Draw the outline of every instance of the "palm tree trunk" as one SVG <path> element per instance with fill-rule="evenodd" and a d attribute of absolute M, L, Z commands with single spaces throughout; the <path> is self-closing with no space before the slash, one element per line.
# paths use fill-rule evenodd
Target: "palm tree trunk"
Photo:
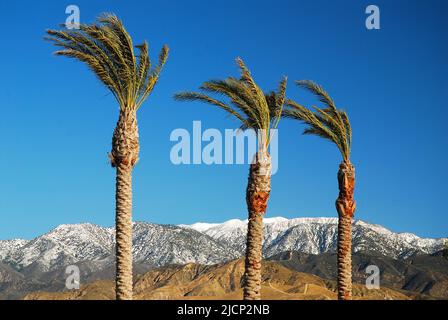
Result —
<path fill-rule="evenodd" d="M 260 151 L 256 154 L 254 163 L 251 164 L 246 195 L 246 200 L 249 214 L 247 236 L 244 281 L 244 300 L 261 300 L 261 268 L 262 252 L 263 230 L 263 215 L 266 211 L 268 201 L 271 187 L 271 160 L 269 154 L 265 151 Z"/>
<path fill-rule="evenodd" d="M 110 157 L 112 166 L 116 168 L 116 300 L 132 300 L 133 290 L 132 265 L 133 258 L 132 255 L 132 170 L 138 160 L 139 148 L 139 137 L 136 116 L 136 112 L 131 108 L 126 108 L 120 111 L 119 119 L 113 135 L 112 144 L 112 150 Z"/>
<path fill-rule="evenodd" d="M 133 283 L 132 274 L 132 167 L 123 164 L 119 164 L 116 169 L 116 300 L 132 300 Z"/>
<path fill-rule="evenodd" d="M 339 195 L 336 201 L 336 206 L 339 218 L 338 223 L 338 246 L 337 251 L 338 273 L 337 283 L 338 289 L 338 300 L 351 300 L 352 294 L 352 262 L 351 258 L 352 252 L 352 221 L 355 209 L 356 209 L 356 204 L 353 198 L 355 182 L 355 170 L 353 165 L 349 161 L 345 161 L 340 164 L 338 173 Z"/>

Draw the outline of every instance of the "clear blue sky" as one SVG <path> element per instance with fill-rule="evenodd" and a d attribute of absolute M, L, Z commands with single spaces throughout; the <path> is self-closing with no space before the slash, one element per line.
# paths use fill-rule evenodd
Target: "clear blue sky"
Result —
<path fill-rule="evenodd" d="M 429 237 L 447 236 L 448 220 L 446 203 L 448 175 L 447 171 L 448 63 L 448 1 L 310 1 L 236 1 L 78 1 L 2 1 L 0 5 L 0 21 L 2 32 L 0 86 L 0 135 L 1 139 L 0 156 L 0 239 L 19 237 L 32 238 L 62 223 L 90 222 L 109 226 L 114 224 L 114 170 L 109 166 L 107 157 L 118 112 L 114 99 L 81 63 L 52 55 L 54 48 L 42 39 L 45 29 L 56 27 L 66 19 L 65 7 L 73 3 L 81 7 L 81 22 L 92 22 L 101 11 L 114 12 L 122 19 L 136 43 L 148 38 L 152 55 L 155 59 L 162 44 L 167 43 L 171 49 L 171 55 L 158 85 L 139 113 L 141 144 L 141 159 L 134 172 L 134 219 L 163 223 L 217 222 L 246 216 L 245 194 L 248 166 L 173 166 L 169 160 L 171 131 L 176 128 L 192 128 L 192 120 L 201 120 L 203 128 L 232 128 L 238 125 L 219 111 L 201 104 L 186 104 L 173 101 L 172 94 L 177 91 L 196 88 L 204 80 L 238 74 L 233 58 L 240 56 L 244 58 L 258 83 L 265 89 L 273 89 L 284 73 L 291 79 L 312 79 L 324 85 L 340 107 L 345 108 L 351 118 L 354 134 L 352 160 L 357 169 L 356 199 L 358 204 L 356 218 L 383 225 L 395 231 L 406 231 Z M 279 143 L 279 170 L 272 180 L 272 192 L 267 216 L 301 217 L 336 216 L 334 202 L 337 195 L 337 173 L 340 155 L 333 145 L 317 138 L 301 135 L 302 128 L 298 123 L 284 121 L 280 124 Z M 381 30 L 368 31 L 365 27 L 365 7 L 370 4 L 379 5 L 381 12 Z M 307 103 L 312 99 L 290 82 L 287 93 L 291 97 Z"/>

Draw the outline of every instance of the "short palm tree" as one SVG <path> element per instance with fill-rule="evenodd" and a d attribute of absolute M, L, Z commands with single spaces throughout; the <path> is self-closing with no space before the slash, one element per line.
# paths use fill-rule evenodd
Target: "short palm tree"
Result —
<path fill-rule="evenodd" d="M 116 298 L 122 300 L 132 300 L 132 171 L 138 160 L 140 146 L 137 122 L 137 111 L 151 92 L 159 77 L 160 72 L 167 59 L 168 47 L 164 46 L 160 54 L 157 66 L 152 69 L 149 57 L 147 41 L 137 47 L 139 54 L 135 54 L 132 40 L 122 23 L 114 14 L 104 14 L 98 18 L 97 23 L 89 25 L 81 25 L 79 29 L 67 30 L 48 30 L 46 39 L 51 41 L 57 46 L 62 48 L 54 54 L 76 59 L 86 64 L 115 97 L 119 105 L 119 118 L 113 134 L 110 158 L 112 166 L 116 168 Z"/>
<path fill-rule="evenodd" d="M 266 211 L 271 188 L 271 161 L 268 149 L 273 129 L 277 129 L 285 99 L 286 77 L 281 80 L 278 91 L 265 94 L 257 85 L 242 60 L 238 57 L 237 62 L 241 71 L 241 75 L 239 79 L 231 77 L 221 80 L 213 80 L 204 82 L 200 88 L 205 93 L 187 92 L 176 94 L 175 99 L 183 101 L 201 101 L 218 107 L 235 117 L 241 124 L 241 130 L 252 129 L 257 133 L 258 141 L 258 149 L 251 164 L 246 192 L 246 199 L 248 210 L 248 224 L 246 248 L 244 283 L 244 300 L 257 300 L 261 298 L 261 271 L 263 228 L 263 215 Z M 216 99 L 209 94 L 225 95 L 229 100 L 230 104 Z"/>
<path fill-rule="evenodd" d="M 355 172 L 354 166 L 350 163 L 350 156 L 352 135 L 351 126 L 346 112 L 336 108 L 334 102 L 327 92 L 320 86 L 313 82 L 308 80 L 295 82 L 300 86 L 305 88 L 313 93 L 325 106 L 325 108 L 313 107 L 313 111 L 293 101 L 288 99 L 286 103 L 288 107 L 283 112 L 284 116 L 301 121 L 307 125 L 304 134 L 313 134 L 329 140 L 336 144 L 341 153 L 343 159 L 338 172 L 339 195 L 336 201 L 336 208 L 339 216 L 338 225 L 338 247 L 337 251 L 338 269 L 338 298 L 345 300 L 351 299 L 352 287 L 351 261 L 352 233 L 352 221 L 356 205 L 354 200 Z"/>

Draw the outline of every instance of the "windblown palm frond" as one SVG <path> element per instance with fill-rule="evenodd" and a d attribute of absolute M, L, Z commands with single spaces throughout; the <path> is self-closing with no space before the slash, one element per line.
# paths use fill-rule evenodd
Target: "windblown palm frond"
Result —
<path fill-rule="evenodd" d="M 204 93 L 196 92 L 183 92 L 175 94 L 174 99 L 181 101 L 200 101 L 217 106 L 236 118 L 240 121 L 242 130 L 251 129 L 258 131 L 265 131 L 267 138 L 271 129 L 277 128 L 285 101 L 286 81 L 286 77 L 281 80 L 278 91 L 265 94 L 258 86 L 255 82 L 246 66 L 241 58 L 237 58 L 236 61 L 241 71 L 241 77 L 238 79 L 233 77 L 229 77 L 223 80 L 210 80 L 203 83 L 199 89 Z M 215 99 L 207 94 L 212 94 L 226 97 L 229 102 Z M 265 141 L 269 145 L 269 138 Z"/>
<path fill-rule="evenodd" d="M 311 110 L 290 99 L 286 101 L 287 108 L 283 111 L 283 117 L 299 120 L 307 125 L 303 133 L 316 135 L 329 140 L 336 144 L 341 153 L 344 160 L 349 162 L 351 148 L 352 136 L 350 121 L 345 111 L 337 109 L 332 98 L 321 86 L 309 80 L 296 81 L 297 85 L 305 88 L 317 96 L 320 101 L 326 105 L 325 109 L 313 106 Z"/>
<path fill-rule="evenodd" d="M 98 78 L 112 93 L 119 103 L 121 109 L 129 108 L 138 109 L 151 92 L 159 77 L 162 68 L 168 58 L 168 47 L 164 46 L 160 53 L 157 66 L 151 68 L 147 41 L 135 47 L 139 50 L 138 55 L 134 54 L 134 46 L 130 36 L 119 19 L 114 14 L 103 14 L 97 19 L 97 23 L 89 25 L 81 24 L 79 29 L 63 30 L 48 30 L 45 39 L 51 41 L 62 50 L 55 51 L 56 55 L 66 56 L 85 62 Z"/>

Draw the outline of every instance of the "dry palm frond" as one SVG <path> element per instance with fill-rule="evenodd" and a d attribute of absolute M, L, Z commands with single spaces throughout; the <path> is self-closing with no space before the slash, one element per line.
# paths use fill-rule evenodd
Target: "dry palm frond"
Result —
<path fill-rule="evenodd" d="M 200 90 L 205 93 L 193 92 L 184 92 L 175 94 L 175 99 L 181 101 L 200 101 L 217 106 L 237 118 L 241 123 L 240 129 L 244 130 L 249 129 L 253 129 L 258 132 L 264 132 L 268 138 L 266 140 L 266 146 L 269 145 L 270 130 L 276 128 L 280 119 L 285 101 L 286 81 L 286 77 L 281 81 L 277 92 L 273 92 L 266 94 L 257 86 L 248 69 L 241 58 L 237 58 L 236 61 L 241 71 L 241 75 L 240 79 L 229 77 L 223 80 L 212 80 L 204 82 L 200 87 Z M 228 100 L 228 103 L 214 98 L 207 94 L 213 94 L 222 96 Z"/>
<path fill-rule="evenodd" d="M 119 19 L 114 14 L 103 14 L 97 19 L 97 23 L 89 25 L 82 24 L 79 29 L 65 30 L 48 30 L 45 39 L 51 41 L 61 49 L 55 52 L 56 55 L 71 57 L 85 63 L 112 93 L 116 97 L 121 109 L 129 108 L 137 110 L 151 92 L 167 59 L 168 53 L 168 47 L 164 46 L 161 51 L 157 66 L 151 69 L 148 46 L 147 42 L 136 46 L 139 52 L 135 55 L 132 39 Z"/>
<path fill-rule="evenodd" d="M 329 140 L 336 144 L 342 155 L 345 161 L 349 161 L 351 149 L 352 135 L 351 127 L 349 119 L 345 111 L 337 109 L 332 98 L 321 86 L 309 80 L 302 80 L 295 83 L 300 86 L 305 88 L 317 96 L 319 100 L 325 104 L 327 108 L 320 108 L 313 106 L 311 110 L 289 99 L 286 102 L 287 107 L 283 112 L 284 117 L 300 120 L 307 125 L 303 133 L 316 135 Z"/>

